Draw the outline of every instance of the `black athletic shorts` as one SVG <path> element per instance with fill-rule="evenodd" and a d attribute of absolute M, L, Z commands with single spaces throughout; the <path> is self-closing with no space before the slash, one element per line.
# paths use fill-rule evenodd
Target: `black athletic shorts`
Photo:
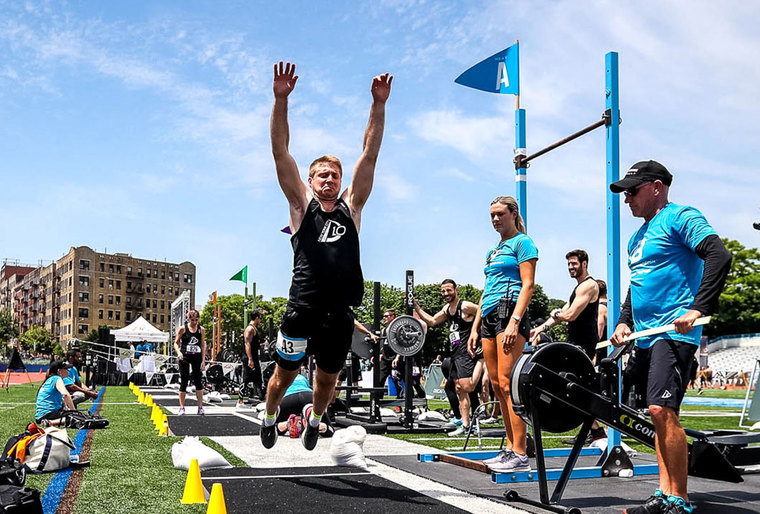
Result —
<path fill-rule="evenodd" d="M 513 301 L 509 306 L 507 314 L 503 319 L 498 316 L 498 306 L 482 318 L 480 330 L 481 338 L 486 338 L 493 339 L 499 334 L 505 331 L 512 317 L 516 305 Z M 524 336 L 527 341 L 530 335 L 530 320 L 527 311 L 519 323 L 518 329 L 518 333 Z"/>
<path fill-rule="evenodd" d="M 688 384 L 690 367 L 698 346 L 665 338 L 655 340 L 654 345 L 646 349 L 635 347 L 628 364 L 626 371 L 630 370 L 630 375 L 635 391 L 635 407 L 642 408 L 651 405 L 669 407 L 678 411 Z"/>
<path fill-rule="evenodd" d="M 315 309 L 298 308 L 288 304 L 282 320 L 280 331 L 282 336 L 295 339 L 306 340 L 307 344 L 305 354 L 292 359 L 285 358 L 277 347 L 274 353 L 274 359 L 278 365 L 287 370 L 296 371 L 309 355 L 313 355 L 318 368 L 327 373 L 339 373 L 344 364 L 351 345 L 354 326 L 354 315 L 350 308 L 327 312 Z"/>
<path fill-rule="evenodd" d="M 475 358 L 471 357 L 467 350 L 467 346 L 465 342 L 463 342 L 456 345 L 452 345 L 450 376 L 455 380 L 469 378 L 473 376 L 475 366 L 478 360 L 483 358 L 482 355 L 482 347 L 479 345 L 475 348 L 481 352 L 477 353 Z"/>

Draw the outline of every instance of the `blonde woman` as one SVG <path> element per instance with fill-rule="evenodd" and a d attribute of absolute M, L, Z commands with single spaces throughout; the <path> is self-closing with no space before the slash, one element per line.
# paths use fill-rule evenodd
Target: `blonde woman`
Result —
<path fill-rule="evenodd" d="M 493 471 L 502 472 L 525 471 L 530 470 L 530 465 L 526 452 L 527 425 L 513 410 L 509 393 L 511 372 L 523 349 L 530 332 L 530 322 L 527 315 L 528 306 L 534 290 L 534 280 L 538 251 L 532 239 L 525 234 L 524 223 L 514 197 L 500 196 L 491 202 L 490 211 L 491 223 L 500 237 L 499 242 L 487 253 L 484 271 L 486 278 L 483 292 L 468 343 L 468 351 L 474 356 L 478 335 L 480 333 L 486 366 L 493 388 L 500 404 L 508 440 L 507 447 L 495 457 L 485 461 Z"/>

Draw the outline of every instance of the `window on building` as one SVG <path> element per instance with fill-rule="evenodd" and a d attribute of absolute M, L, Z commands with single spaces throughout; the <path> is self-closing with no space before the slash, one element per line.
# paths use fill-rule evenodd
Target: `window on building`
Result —
<path fill-rule="evenodd" d="M 127 269 L 127 275 L 131 275 L 132 273 L 132 266 L 128 266 Z"/>
<path fill-rule="evenodd" d="M 158 287 L 155 283 L 153 286 L 153 293 L 156 294 L 157 294 L 158 291 Z"/>
<path fill-rule="evenodd" d="M 78 333 L 81 334 L 89 334 L 89 326 L 86 324 L 80 324 L 78 328 Z"/>
<path fill-rule="evenodd" d="M 128 296 L 126 299 L 126 304 L 127 306 L 131 306 L 132 302 L 132 297 Z"/>
<path fill-rule="evenodd" d="M 114 303 L 114 297 L 113 295 L 109 295 L 108 298 L 108 303 L 109 305 L 113 305 Z"/>
<path fill-rule="evenodd" d="M 90 260 L 80 259 L 79 264 L 79 268 L 80 270 L 89 271 L 90 267 Z"/>
<path fill-rule="evenodd" d="M 100 278 L 99 281 L 99 286 L 100 288 L 104 288 L 105 286 L 105 280 L 104 278 Z"/>
<path fill-rule="evenodd" d="M 157 300 L 155 299 L 153 299 L 153 307 L 154 309 L 157 308 Z"/>
<path fill-rule="evenodd" d="M 108 282 L 108 288 L 112 290 L 113 288 L 114 290 L 114 281 L 113 279 L 109 279 Z"/>
<path fill-rule="evenodd" d="M 161 294 L 164 295 L 166 293 L 166 289 L 164 285 L 162 285 L 161 288 Z"/>
<path fill-rule="evenodd" d="M 68 294 L 68 302 L 70 303 L 72 300 L 72 294 L 70 291 Z"/>
<path fill-rule="evenodd" d="M 116 280 L 116 288 L 117 290 L 121 290 L 121 280 Z"/>
<path fill-rule="evenodd" d="M 122 272 L 122 267 L 119 263 L 117 266 L 116 264 L 116 272 L 119 274 L 123 273 Z"/>
<path fill-rule="evenodd" d="M 116 311 L 115 314 L 115 318 L 117 321 L 120 320 L 120 311 Z"/>
<path fill-rule="evenodd" d="M 73 285 L 73 281 L 72 277 L 69 277 L 68 280 L 68 286 L 71 287 Z"/>
<path fill-rule="evenodd" d="M 87 308 L 79 308 L 78 313 L 79 317 L 81 318 L 85 318 L 89 317 L 89 312 Z"/>
<path fill-rule="evenodd" d="M 190 274 L 184 274 L 184 282 L 187 283 L 192 283 L 192 275 Z"/>
<path fill-rule="evenodd" d="M 165 309 L 165 302 L 166 301 L 162 300 L 160 302 L 160 307 L 162 310 Z"/>
<path fill-rule="evenodd" d="M 114 271 L 114 264 L 110 263 L 109 264 L 109 273 L 113 273 Z"/>
<path fill-rule="evenodd" d="M 102 261 L 99 265 L 99 268 L 101 272 L 104 272 L 105 270 L 105 265 Z"/>
<path fill-rule="evenodd" d="M 131 313 L 128 311 L 127 310 L 125 318 L 127 322 L 131 321 Z"/>
<path fill-rule="evenodd" d="M 138 267 L 137 274 L 138 276 L 142 276 L 142 268 Z"/>
<path fill-rule="evenodd" d="M 103 294 L 99 294 L 98 301 L 98 303 L 102 304 L 104 301 L 104 296 Z"/>
<path fill-rule="evenodd" d="M 166 274 L 165 270 L 162 270 L 161 275 L 161 279 L 166 279 Z"/>
<path fill-rule="evenodd" d="M 175 281 L 179 281 L 179 272 L 175 272 Z"/>
<path fill-rule="evenodd" d="M 118 295 L 115 297 L 116 301 L 116 305 L 120 305 L 121 303 L 121 297 L 122 296 Z"/>
<path fill-rule="evenodd" d="M 165 323 L 165 317 L 164 315 L 160 315 L 160 323 Z"/>
<path fill-rule="evenodd" d="M 152 322 L 155 323 L 157 322 L 157 316 L 158 315 L 154 314 L 152 316 Z"/>
<path fill-rule="evenodd" d="M 172 295 L 173 293 L 173 287 L 171 286 L 169 286 L 169 295 Z"/>
<path fill-rule="evenodd" d="M 103 319 L 104 312 L 102 309 L 98 311 L 98 319 Z"/>
<path fill-rule="evenodd" d="M 80 276 L 79 279 L 79 284 L 83 286 L 89 286 L 89 277 L 87 276 Z"/>
<path fill-rule="evenodd" d="M 84 302 L 89 302 L 89 293 L 87 292 L 79 292 L 79 301 Z"/>
<path fill-rule="evenodd" d="M 108 318 L 109 320 L 113 320 L 113 315 L 114 311 L 110 310 L 108 312 Z"/>

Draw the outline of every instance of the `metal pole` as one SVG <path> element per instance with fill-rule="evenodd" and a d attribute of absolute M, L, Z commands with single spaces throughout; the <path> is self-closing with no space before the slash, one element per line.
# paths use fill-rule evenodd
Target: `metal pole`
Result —
<path fill-rule="evenodd" d="M 245 284 L 244 303 L 244 331 L 248 324 L 248 311 L 247 307 L 248 297 L 248 287 L 247 280 Z"/>
<path fill-rule="evenodd" d="M 408 429 L 413 429 L 413 409 L 414 389 L 412 383 L 413 378 L 412 371 L 414 356 L 404 357 L 405 367 L 404 379 L 405 383 L 405 406 L 404 427 Z M 406 314 L 410 316 L 414 313 L 414 270 L 406 270 L 406 296 L 405 300 L 406 310 Z"/>
<path fill-rule="evenodd" d="M 558 141 L 522 159 L 523 163 L 531 160 L 547 153 L 587 133 L 592 131 L 597 128 L 604 126 L 607 122 L 607 114 L 606 112 L 602 119 Z"/>
<path fill-rule="evenodd" d="M 515 112 L 515 161 L 516 199 L 518 204 L 518 208 L 525 224 L 527 231 L 527 166 L 525 158 L 527 154 L 526 145 L 526 113 L 525 109 L 517 108 Z M 519 106 L 519 96 L 516 104 Z"/>
<path fill-rule="evenodd" d="M 609 123 L 606 129 L 606 194 L 607 216 L 607 273 L 608 295 L 608 338 L 613 334 L 619 317 L 621 290 L 620 276 L 621 272 L 620 237 L 620 200 L 619 195 L 611 193 L 609 185 L 619 179 L 619 147 L 620 125 L 619 98 L 618 57 L 617 52 L 608 52 L 605 58 L 606 94 L 606 110 L 609 114 Z M 621 436 L 619 432 L 610 428 L 608 436 L 609 443 L 608 448 L 620 445 Z M 618 385 L 618 397 L 622 400 L 620 393 L 620 379 Z"/>
<path fill-rule="evenodd" d="M 373 331 L 376 335 L 380 333 L 380 322 L 382 314 L 381 307 L 381 283 L 376 280 L 373 284 L 373 298 L 374 302 L 373 323 Z M 381 342 L 378 340 L 373 343 L 373 355 L 374 359 L 372 371 L 373 371 L 373 387 L 384 387 L 384 384 L 379 384 L 380 377 L 381 347 Z M 372 391 L 370 395 L 370 423 L 382 422 L 382 418 L 380 412 L 380 401 L 383 396 L 383 392 Z"/>

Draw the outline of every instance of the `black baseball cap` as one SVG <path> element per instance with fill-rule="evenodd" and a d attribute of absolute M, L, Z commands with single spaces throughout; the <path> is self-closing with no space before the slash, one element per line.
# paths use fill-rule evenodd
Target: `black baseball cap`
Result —
<path fill-rule="evenodd" d="M 56 360 L 51 363 L 49 367 L 49 371 L 52 375 L 62 369 L 69 369 L 73 367 L 72 365 L 67 362 L 59 360 Z"/>
<path fill-rule="evenodd" d="M 646 182 L 652 182 L 659 179 L 665 186 L 670 186 L 672 182 L 672 175 L 663 165 L 656 161 L 651 160 L 640 161 L 632 165 L 624 178 L 615 182 L 610 185 L 610 190 L 614 193 L 620 193 L 632 187 L 634 187 Z"/>

